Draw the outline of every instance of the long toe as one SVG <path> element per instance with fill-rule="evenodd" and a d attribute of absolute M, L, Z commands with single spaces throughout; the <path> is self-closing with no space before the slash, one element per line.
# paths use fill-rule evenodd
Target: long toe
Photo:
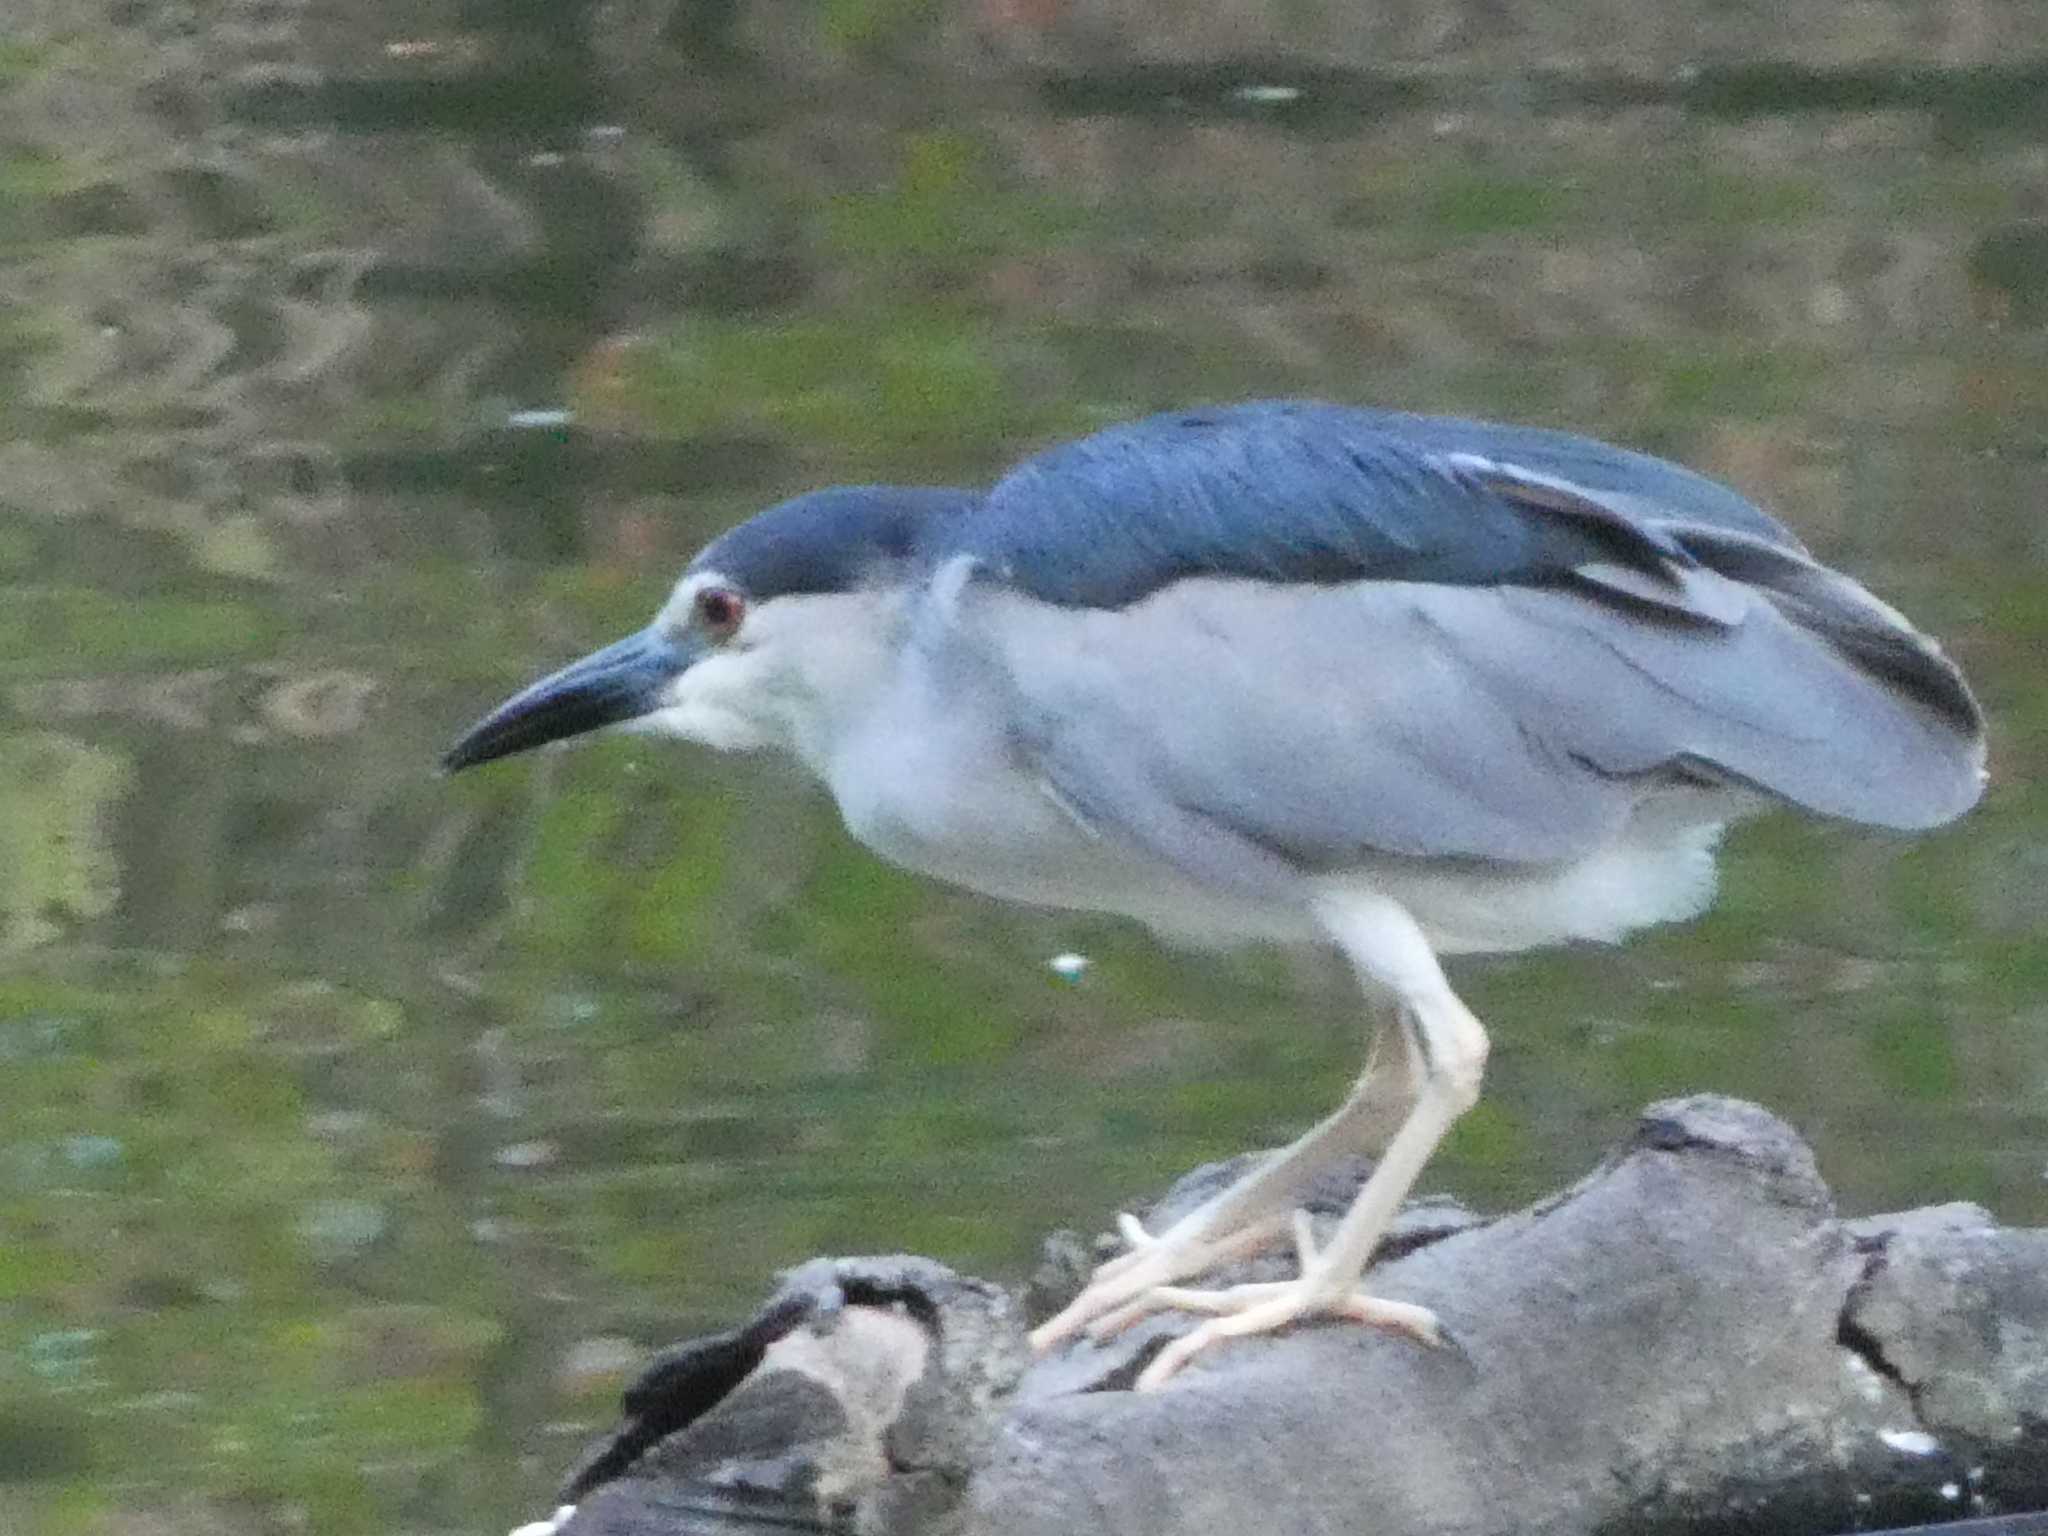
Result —
<path fill-rule="evenodd" d="M 1434 1313 L 1423 1307 L 1354 1292 L 1331 1297 L 1320 1288 L 1297 1282 L 1245 1285 L 1214 1291 L 1162 1288 L 1143 1299 L 1152 1311 L 1170 1308 L 1213 1314 L 1209 1319 L 1167 1345 L 1137 1379 L 1137 1390 L 1157 1390 L 1198 1354 L 1222 1340 L 1275 1331 L 1299 1320 L 1333 1318 L 1385 1329 L 1434 1347 L 1446 1337 Z"/>
<path fill-rule="evenodd" d="M 1241 1303 L 1235 1298 L 1261 1293 L 1277 1295 L 1291 1288 L 1293 1281 L 1242 1285 L 1220 1290 L 1189 1289 L 1164 1285 L 1156 1286 L 1088 1324 L 1086 1332 L 1097 1341 L 1105 1340 L 1160 1312 L 1175 1310 L 1218 1315 L 1242 1310 L 1247 1301 Z"/>
<path fill-rule="evenodd" d="M 1127 1240 L 1142 1238 L 1143 1244 L 1099 1266 L 1082 1292 L 1063 1310 L 1031 1333 L 1032 1350 L 1042 1354 L 1085 1329 L 1099 1339 L 1126 1327 L 1157 1307 L 1129 1313 L 1130 1306 L 1161 1287 L 1198 1274 L 1218 1264 L 1245 1257 L 1273 1243 L 1287 1228 L 1288 1216 L 1276 1213 L 1218 1238 L 1177 1237 L 1171 1230 L 1162 1237 L 1150 1237 L 1134 1219 L 1120 1221 Z"/>
<path fill-rule="evenodd" d="M 1100 1272 L 1063 1310 L 1031 1332 L 1030 1341 L 1034 1353 L 1042 1354 L 1105 1318 L 1117 1314 L 1130 1303 L 1166 1283 L 1200 1267 L 1176 1268 L 1172 1255 L 1155 1248 L 1135 1256 L 1138 1261 L 1106 1276 Z"/>
<path fill-rule="evenodd" d="M 1421 1306 L 1356 1293 L 1336 1304 L 1331 1310 L 1339 1317 L 1407 1336 L 1430 1347 L 1440 1347 L 1453 1342 L 1434 1312 Z"/>

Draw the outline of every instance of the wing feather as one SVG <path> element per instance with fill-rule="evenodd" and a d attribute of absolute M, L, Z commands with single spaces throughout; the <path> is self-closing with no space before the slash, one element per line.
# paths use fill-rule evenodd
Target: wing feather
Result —
<path fill-rule="evenodd" d="M 1696 562 L 1655 512 L 1799 551 L 1793 536 L 1729 489 L 1663 461 L 1566 434 L 1299 402 L 1264 403 L 1150 418 L 1051 449 L 1018 465 L 953 527 L 939 559 L 965 554 L 992 578 L 1062 606 L 1121 607 L 1182 578 L 1228 575 L 1279 582 L 1330 584 L 1367 579 L 1482 585 L 1560 581 L 1582 568 L 1612 569 L 1653 581 Z"/>
<path fill-rule="evenodd" d="M 1240 581 L 1188 580 L 1124 611 L 1063 610 L 990 589 L 959 615 L 1008 688 L 1018 747 L 1085 817 L 1189 863 L 1191 818 L 1205 850 L 1190 871 L 1215 880 L 1232 864 L 1223 834 L 1297 869 L 1333 870 L 1372 854 L 1534 863 L 1576 860 L 1612 840 L 1647 794 L 1703 780 L 1738 783 L 1816 813 L 1899 829 L 1937 825 L 1974 803 L 1981 786 L 1982 738 L 1959 732 L 1939 708 L 1846 661 L 1832 644 L 1757 596 L 1734 627 L 1647 622 L 1574 591 L 1378 583 L 1306 589 Z"/>
<path fill-rule="evenodd" d="M 1821 814 L 1897 828 L 1928 827 L 1961 813 L 1982 789 L 1982 719 L 1958 671 L 1924 635 L 1733 492 L 1664 462 L 1561 434 L 1313 405 L 1261 405 L 1133 424 L 1026 461 L 958 525 L 940 625 L 1005 693 L 1018 749 L 1077 813 L 1208 878 L 1267 884 L 1277 868 L 1332 870 L 1369 854 L 1540 863 L 1581 858 L 1617 835 L 1647 794 L 1706 780 L 1739 784 Z"/>

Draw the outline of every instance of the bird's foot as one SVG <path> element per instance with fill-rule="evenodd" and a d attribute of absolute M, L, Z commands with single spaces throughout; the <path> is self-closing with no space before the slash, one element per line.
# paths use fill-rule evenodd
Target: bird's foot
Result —
<path fill-rule="evenodd" d="M 1356 1273 L 1342 1274 L 1317 1251 L 1306 1212 L 1293 1215 L 1293 1231 L 1300 1274 L 1292 1281 L 1244 1284 L 1216 1290 L 1185 1289 L 1168 1285 L 1155 1286 L 1096 1319 L 1089 1331 L 1099 1337 L 1129 1326 L 1158 1311 L 1177 1310 L 1208 1314 L 1210 1319 L 1167 1345 L 1149 1364 L 1136 1381 L 1138 1391 L 1157 1390 L 1195 1356 L 1221 1340 L 1273 1331 L 1302 1319 L 1325 1317 L 1357 1322 L 1399 1333 L 1435 1347 L 1448 1339 L 1433 1311 L 1418 1305 L 1369 1296 L 1355 1289 Z"/>
<path fill-rule="evenodd" d="M 1328 1318 L 1361 1323 L 1399 1333 L 1435 1347 L 1448 1339 L 1434 1313 L 1421 1306 L 1371 1296 L 1349 1288 L 1332 1294 L 1313 1273 L 1288 1282 L 1240 1285 L 1221 1290 L 1192 1290 L 1161 1286 L 1144 1298 L 1150 1311 L 1173 1309 L 1212 1314 L 1208 1320 L 1165 1346 L 1136 1379 L 1137 1391 L 1158 1390 L 1197 1354 L 1226 1339 L 1274 1331 L 1302 1319 Z"/>
<path fill-rule="evenodd" d="M 1083 1291 L 1060 1312 L 1032 1332 L 1030 1340 L 1034 1352 L 1042 1354 L 1085 1329 L 1095 1338 L 1107 1337 L 1146 1313 L 1124 1316 L 1133 1304 L 1177 1280 L 1188 1278 L 1222 1263 L 1245 1257 L 1272 1243 L 1287 1227 L 1287 1216 L 1278 1213 L 1217 1237 L 1182 1229 L 1182 1223 L 1155 1237 L 1131 1214 L 1119 1215 L 1118 1226 L 1128 1250 L 1097 1267 Z"/>

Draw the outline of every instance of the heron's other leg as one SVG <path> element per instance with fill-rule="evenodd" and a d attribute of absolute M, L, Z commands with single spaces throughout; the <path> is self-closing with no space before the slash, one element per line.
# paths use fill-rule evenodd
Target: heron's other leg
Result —
<path fill-rule="evenodd" d="M 1343 947 L 1367 986 L 1392 990 L 1421 1075 L 1412 1108 L 1325 1248 L 1314 1251 L 1304 1224 L 1298 1235 L 1302 1271 L 1295 1281 L 1208 1292 L 1159 1288 L 1145 1303 L 1219 1314 L 1167 1346 L 1138 1378 L 1141 1391 L 1160 1386 L 1198 1352 L 1225 1338 L 1273 1330 L 1303 1317 L 1330 1316 L 1377 1324 L 1436 1343 L 1441 1334 L 1433 1314 L 1420 1307 L 1375 1299 L 1356 1290 L 1360 1276 L 1422 1168 L 1455 1120 L 1477 1100 L 1489 1045 L 1484 1029 L 1451 989 L 1424 935 L 1404 909 L 1383 897 L 1350 894 L 1328 897 L 1317 909 L 1333 938 Z"/>
<path fill-rule="evenodd" d="M 1032 1333 L 1032 1344 L 1041 1352 L 1093 1323 L 1114 1326 L 1143 1314 L 1122 1315 L 1130 1305 L 1167 1284 L 1259 1250 L 1288 1231 L 1290 1207 L 1298 1192 L 1320 1171 L 1348 1152 L 1379 1149 L 1408 1118 L 1420 1079 L 1419 1061 L 1406 1032 L 1382 1024 L 1374 1036 L 1365 1070 L 1342 1105 L 1297 1140 L 1262 1159 L 1254 1168 L 1158 1235 L 1149 1234 L 1128 1214 L 1119 1220 L 1130 1250 L 1100 1266 L 1075 1301 Z"/>

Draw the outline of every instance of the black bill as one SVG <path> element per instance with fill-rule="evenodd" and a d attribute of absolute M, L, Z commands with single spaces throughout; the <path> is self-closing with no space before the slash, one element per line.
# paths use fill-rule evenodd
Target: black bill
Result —
<path fill-rule="evenodd" d="M 644 715 L 661 706 L 663 686 L 687 668 L 691 658 L 670 639 L 649 629 L 623 639 L 576 662 L 522 690 L 480 720 L 442 757 L 442 769 L 452 772 Z"/>

